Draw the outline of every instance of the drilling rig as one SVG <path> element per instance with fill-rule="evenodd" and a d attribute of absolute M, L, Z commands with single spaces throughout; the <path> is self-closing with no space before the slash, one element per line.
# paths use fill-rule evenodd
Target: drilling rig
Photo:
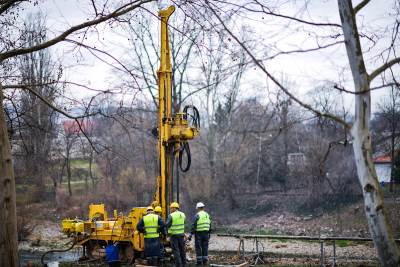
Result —
<path fill-rule="evenodd" d="M 182 111 L 173 115 L 172 104 L 172 73 L 171 56 L 168 33 L 168 21 L 175 9 L 174 5 L 167 8 L 160 10 L 158 14 L 161 25 L 160 46 L 160 65 L 157 73 L 159 93 L 158 98 L 159 109 L 158 114 L 158 124 L 156 133 L 159 158 L 158 166 L 159 174 L 157 178 L 156 188 L 151 206 L 162 206 L 162 220 L 166 221 L 169 210 L 169 206 L 172 201 L 179 200 L 179 188 L 174 195 L 173 177 L 174 167 L 174 161 L 177 160 L 180 171 L 187 171 L 190 166 L 191 159 L 188 141 L 194 138 L 199 134 L 200 126 L 200 119 L 198 110 L 192 105 L 184 107 Z M 146 207 L 133 207 L 127 215 L 120 215 L 115 209 L 112 217 L 107 214 L 104 203 L 89 205 L 88 220 L 66 219 L 62 221 L 62 231 L 69 236 L 74 237 L 77 243 L 83 247 L 83 258 L 95 259 L 104 257 L 104 249 L 109 241 L 118 242 L 120 249 L 120 257 L 122 261 L 133 262 L 136 258 L 140 258 L 144 249 L 144 242 L 143 235 L 136 230 L 136 226 L 139 221 L 146 213 Z M 187 159 L 184 167 L 183 158 L 186 153 Z M 168 246 L 167 240 L 163 240 L 164 244 Z"/>

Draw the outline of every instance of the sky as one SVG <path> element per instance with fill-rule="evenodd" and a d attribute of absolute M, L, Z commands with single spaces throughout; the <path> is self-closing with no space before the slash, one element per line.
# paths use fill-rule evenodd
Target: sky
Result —
<path fill-rule="evenodd" d="M 293 90 L 307 101 L 306 95 L 309 90 L 326 81 L 338 81 L 349 90 L 353 87 L 344 45 L 338 45 L 331 48 L 309 53 L 290 55 L 284 55 L 265 63 L 268 70 L 278 77 L 284 77 L 295 85 Z M 53 52 L 64 67 L 63 77 L 99 90 L 112 88 L 119 81 L 115 70 L 105 63 L 100 61 L 85 49 L 77 50 L 71 45 L 63 43 L 52 48 Z M 265 20 L 262 15 L 244 14 L 235 21 L 232 31 L 237 31 L 243 26 L 249 26 L 256 34 L 261 36 L 259 41 L 269 45 L 256 48 L 261 50 L 276 42 L 280 44 L 278 48 L 285 50 L 292 50 L 301 47 L 315 47 L 315 38 L 310 37 L 309 28 L 299 29 L 294 29 L 292 24 L 288 24 L 279 20 Z M 29 12 L 40 10 L 47 16 L 47 24 L 51 34 L 57 34 L 72 25 L 85 21 L 92 9 L 87 1 L 71 0 L 48 0 Z M 93 33 L 88 35 L 90 43 L 118 58 L 124 58 L 129 51 L 129 42 L 121 29 L 112 29 L 107 25 L 99 25 L 99 34 Z M 320 0 L 322 1 L 309 1 L 307 12 L 301 9 L 302 0 L 281 7 L 285 14 L 300 14 L 306 19 L 311 19 L 315 21 L 328 21 L 340 24 L 336 1 Z M 357 16 L 360 29 L 380 30 L 382 26 L 388 23 L 391 19 L 390 14 L 392 1 L 373 0 Z M 259 90 L 271 85 L 260 70 L 253 68 L 246 73 L 243 82 L 243 88 L 240 93 L 240 97 L 244 99 L 255 97 L 267 99 L 265 90 Z M 376 54 L 375 49 L 387 45 L 388 39 L 381 38 L 374 48 L 368 51 L 371 42 L 364 38 L 362 40 L 369 71 L 382 63 L 378 60 L 371 60 Z M 72 86 L 70 92 L 70 97 L 83 99 L 96 93 L 92 91 Z M 385 94 L 385 90 L 378 90 L 373 92 L 373 105 Z M 345 105 L 351 108 L 353 100 L 352 95 L 344 95 Z M 270 55 L 278 51 L 276 48 L 264 51 Z M 114 60 L 106 56 L 101 57 L 110 63 L 115 64 Z M 155 9 L 154 4 L 147 7 Z M 328 34 L 321 30 L 320 34 Z M 165 5 L 170 1 L 163 1 Z M 366 30 L 366 34 L 372 33 Z"/>

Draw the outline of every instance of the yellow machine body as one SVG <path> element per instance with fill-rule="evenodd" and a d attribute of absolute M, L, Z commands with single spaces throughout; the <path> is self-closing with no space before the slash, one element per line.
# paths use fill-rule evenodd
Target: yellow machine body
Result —
<path fill-rule="evenodd" d="M 89 205 L 89 220 L 92 221 L 97 219 L 106 220 L 108 219 L 107 212 L 106 212 L 104 204 L 93 204 Z"/>
<path fill-rule="evenodd" d="M 98 208 L 102 206 L 103 209 L 99 209 L 104 211 L 104 204 L 93 204 L 89 206 L 89 218 L 93 218 L 87 221 L 83 221 L 75 219 L 64 219 L 62 222 L 62 230 L 65 234 L 74 236 L 82 246 L 86 244 L 86 243 L 91 241 L 103 246 L 105 246 L 109 241 L 118 242 L 123 246 L 132 248 L 134 251 L 141 252 L 144 248 L 144 244 L 143 235 L 136 231 L 136 226 L 139 221 L 146 213 L 146 207 L 138 207 L 132 208 L 128 215 L 123 215 L 113 218 L 108 219 L 105 212 L 101 214 L 105 214 L 104 219 L 100 219 L 97 215 L 99 210 Z"/>
<path fill-rule="evenodd" d="M 159 170 L 152 206 L 161 206 L 162 210 L 161 217 L 166 220 L 169 209 L 169 204 L 174 201 L 172 182 L 173 177 L 172 166 L 176 152 L 183 149 L 183 144 L 197 136 L 199 133 L 199 125 L 190 126 L 187 119 L 188 115 L 182 112 L 173 113 L 172 108 L 172 67 L 170 58 L 171 56 L 168 33 L 168 19 L 175 10 L 175 6 L 171 6 L 166 9 L 158 11 L 161 24 L 161 31 L 160 66 L 157 73 L 159 90 L 158 138 Z M 114 218 L 109 218 L 104 204 L 91 204 L 89 207 L 89 216 L 87 221 L 66 219 L 62 221 L 62 230 L 65 234 L 76 237 L 84 248 L 84 255 L 90 258 L 95 254 L 100 256 L 104 256 L 104 248 L 108 241 L 118 242 L 122 249 L 123 256 L 128 260 L 132 260 L 138 256 L 138 252 L 144 251 L 144 245 L 143 234 L 139 234 L 136 228 L 137 224 L 146 213 L 146 207 L 138 207 L 132 208 L 128 215 L 120 215 L 114 210 Z"/>

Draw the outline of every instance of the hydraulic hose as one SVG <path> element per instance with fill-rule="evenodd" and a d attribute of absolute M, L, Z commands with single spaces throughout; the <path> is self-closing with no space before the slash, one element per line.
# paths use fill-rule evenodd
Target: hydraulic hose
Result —
<path fill-rule="evenodd" d="M 178 157 L 180 170 L 183 172 L 187 172 L 190 168 L 191 164 L 191 157 L 190 148 L 188 142 L 183 142 L 182 145 L 181 150 L 180 148 Z M 187 163 L 185 167 L 183 167 L 183 156 L 184 152 L 186 152 L 187 158 Z"/>
<path fill-rule="evenodd" d="M 192 105 L 188 105 L 184 107 L 183 112 L 185 115 L 185 119 L 188 119 L 189 116 L 192 120 L 192 126 L 198 129 L 200 129 L 201 125 L 200 124 L 200 117 L 198 109 L 194 106 Z M 193 112 L 193 114 L 192 114 L 188 111 L 192 110 Z"/>
<path fill-rule="evenodd" d="M 66 249 L 57 249 L 49 250 L 44 253 L 41 258 L 41 264 L 46 267 L 47 266 L 48 266 L 45 262 L 44 264 L 44 259 L 47 254 L 57 252 L 66 252 L 72 249 L 78 242 L 76 238 L 74 238 L 73 242 L 72 240 L 72 245 Z"/>
<path fill-rule="evenodd" d="M 182 172 L 186 172 L 190 169 L 191 163 L 191 157 L 190 148 L 188 142 L 187 143 L 186 141 L 181 143 L 181 148 L 179 149 L 178 162 L 179 167 Z M 200 117 L 198 109 L 194 106 L 192 105 L 188 105 L 183 108 L 184 118 L 184 119 L 189 120 L 190 117 L 190 119 L 191 125 L 190 126 L 199 130 L 201 126 L 200 121 Z M 187 161 L 186 166 L 183 166 L 183 159 L 184 153 L 186 153 Z"/>

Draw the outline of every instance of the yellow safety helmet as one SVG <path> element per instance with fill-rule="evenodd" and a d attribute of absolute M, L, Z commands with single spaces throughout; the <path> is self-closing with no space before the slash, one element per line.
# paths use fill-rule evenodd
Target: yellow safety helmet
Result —
<path fill-rule="evenodd" d="M 162 208 L 160 206 L 156 206 L 154 210 L 156 212 L 161 213 L 162 212 Z"/>
<path fill-rule="evenodd" d="M 153 211 L 153 207 L 152 206 L 148 206 L 146 210 L 149 211 Z"/>
<path fill-rule="evenodd" d="M 170 208 L 175 208 L 179 209 L 179 204 L 176 202 L 172 202 L 170 206 Z"/>

